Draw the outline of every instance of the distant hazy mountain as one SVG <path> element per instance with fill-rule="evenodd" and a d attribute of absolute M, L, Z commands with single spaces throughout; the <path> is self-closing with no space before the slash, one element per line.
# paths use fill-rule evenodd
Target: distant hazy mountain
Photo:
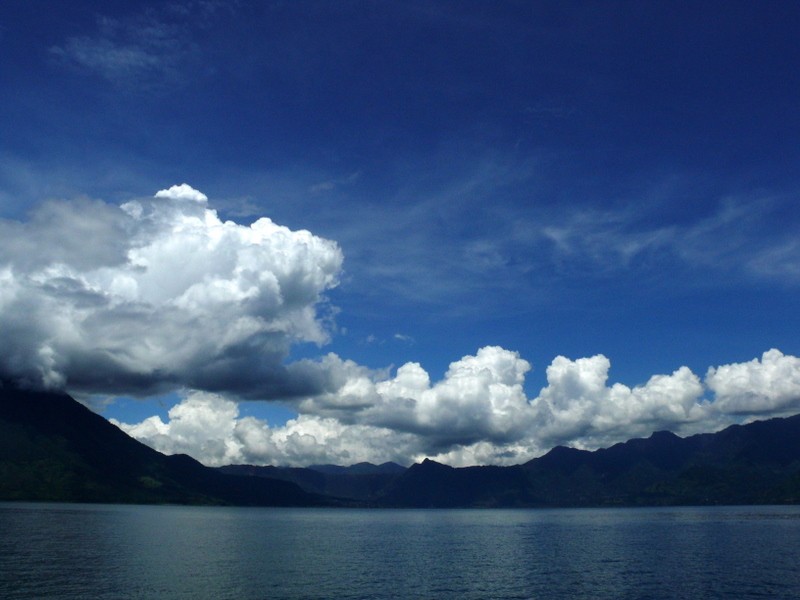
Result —
<path fill-rule="evenodd" d="M 239 475 L 248 475 L 278 479 L 295 483 L 308 492 L 369 503 L 374 503 L 380 498 L 386 487 L 407 469 L 395 463 L 388 462 L 380 465 L 368 463 L 359 463 L 348 467 L 333 465 L 313 465 L 307 468 L 241 465 L 233 465 L 219 468 L 225 473 Z"/>
<path fill-rule="evenodd" d="M 94 502 L 216 504 L 257 505 L 321 505 L 324 499 L 302 490 L 294 484 L 284 481 L 227 475 L 203 465 L 186 455 L 166 456 L 134 440 L 115 426 L 66 395 L 15 390 L 6 385 L 0 388 L 0 500 L 24 500 Z"/>
<path fill-rule="evenodd" d="M 338 475 L 342 474 L 363 475 L 385 474 L 396 475 L 404 472 L 406 468 L 394 462 L 387 462 L 377 465 L 367 462 L 362 462 L 349 466 L 341 466 L 329 464 L 317 465 L 312 465 L 307 468 L 309 469 L 325 473 Z"/>
<path fill-rule="evenodd" d="M 637 439 L 592 452 L 560 447 L 521 466 L 453 468 L 428 459 L 407 469 L 393 463 L 378 465 L 363 463 L 347 467 L 319 465 L 304 469 L 237 465 L 211 470 L 186 455 L 165 456 L 140 443 L 66 395 L 23 391 L 0 386 L 0 500 L 37 500 L 90 502 L 181 503 L 308 506 L 312 505 L 410 507 L 510 507 L 611 506 L 800 503 L 800 416 L 732 426 L 720 432 L 681 438 L 669 432 L 658 432 L 646 439 Z"/>
<path fill-rule="evenodd" d="M 732 426 L 718 433 L 696 435 L 684 439 L 668 432 L 658 432 L 646 439 L 636 439 L 594 452 L 558 447 L 541 457 L 516 467 L 477 467 L 454 469 L 429 460 L 411 467 L 391 484 L 379 500 L 385 506 L 523 506 L 556 507 L 736 504 L 783 504 L 800 502 L 800 420 L 799 416 Z"/>
<path fill-rule="evenodd" d="M 378 500 L 381 505 L 403 507 L 516 507 L 533 506 L 537 504 L 524 470 L 522 466 L 503 467 L 491 466 L 455 468 L 427 459 L 420 463 L 412 466 L 388 486 Z"/>

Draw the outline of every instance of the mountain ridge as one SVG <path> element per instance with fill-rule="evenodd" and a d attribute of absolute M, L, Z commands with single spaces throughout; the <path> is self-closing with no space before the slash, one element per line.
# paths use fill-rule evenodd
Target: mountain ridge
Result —
<path fill-rule="evenodd" d="M 0 500 L 60 501 L 81 502 L 267 505 L 313 506 L 329 504 L 329 500 L 309 493 L 289 482 L 229 476 L 207 467 L 187 455 L 166 456 L 140 443 L 106 420 L 65 394 L 22 390 L 3 385 L 0 389 Z"/>
<path fill-rule="evenodd" d="M 543 456 L 515 466 L 479 466 L 456 468 L 428 459 L 406 468 L 396 464 L 316 465 L 306 468 L 241 465 L 210 468 L 185 455 L 166 456 L 137 441 L 66 394 L 26 391 L 6 386 L 0 387 L 0 500 L 260 505 L 264 506 L 475 507 L 561 507 L 800 503 L 800 415 L 730 426 L 718 432 L 681 437 L 663 430 L 592 452 L 558 445 Z"/>

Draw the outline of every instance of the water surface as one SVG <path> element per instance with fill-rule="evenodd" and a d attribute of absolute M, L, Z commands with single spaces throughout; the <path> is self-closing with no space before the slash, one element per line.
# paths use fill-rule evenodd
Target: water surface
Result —
<path fill-rule="evenodd" d="M 146 598 L 181 599 L 441 598 L 445 599 L 634 598 L 800 598 L 797 558 L 800 554 L 800 507 L 763 507 L 525 510 L 378 510 L 246 508 L 0 503 L 0 598 L 109 599 Z"/>

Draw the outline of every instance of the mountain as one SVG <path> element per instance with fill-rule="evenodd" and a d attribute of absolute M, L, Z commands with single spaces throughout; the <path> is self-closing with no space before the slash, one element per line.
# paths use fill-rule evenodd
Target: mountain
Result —
<path fill-rule="evenodd" d="M 222 467 L 225 472 L 276 478 L 294 482 L 307 491 L 387 507 L 561 507 L 800 503 L 800 416 L 730 426 L 716 434 L 701 434 L 683 438 L 666 431 L 655 432 L 649 438 L 632 440 L 593 452 L 558 446 L 548 453 L 525 464 L 509 467 L 487 466 L 454 468 L 428 459 L 407 469 L 398 466 L 361 464 L 348 467 L 325 465 L 302 468 L 238 466 Z"/>
<path fill-rule="evenodd" d="M 669 432 L 657 432 L 646 439 L 637 439 L 592 452 L 560 447 L 524 465 L 530 482 L 539 490 L 541 505 L 569 506 L 751 504 L 780 504 L 800 502 L 800 415 L 792 417 L 731 426 L 715 434 L 702 434 L 681 438 Z"/>
<path fill-rule="evenodd" d="M 428 459 L 407 469 L 393 463 L 378 465 L 362 463 L 348 467 L 321 465 L 303 469 L 236 465 L 213 470 L 185 455 L 165 456 L 136 441 L 106 420 L 64 394 L 24 391 L 0 385 L 0 500 L 310 506 L 454 507 L 559 507 L 800 503 L 800 416 L 736 425 L 714 434 L 701 434 L 683 438 L 668 432 L 657 432 L 645 439 L 635 439 L 593 452 L 559 446 L 524 465 L 453 468 Z"/>
<path fill-rule="evenodd" d="M 310 506 L 328 504 L 327 500 L 304 491 L 292 482 L 228 475 L 202 465 L 187 455 L 166 456 L 133 439 L 103 418 L 64 394 L 20 390 L 4 384 L 0 389 L 0 500 L 18 500 L 135 503 L 155 503 Z"/>
<path fill-rule="evenodd" d="M 307 468 L 242 465 L 233 465 L 220 467 L 221 471 L 229 474 L 265 477 L 293 482 L 308 492 L 363 502 L 373 502 L 382 495 L 385 488 L 407 469 L 391 461 L 380 465 L 368 463 L 359 463 L 351 466 L 325 465 L 313 465 Z"/>
<path fill-rule="evenodd" d="M 486 466 L 455 468 L 426 459 L 421 463 L 413 465 L 403 474 L 395 479 L 377 500 L 383 506 L 426 508 L 429 507 L 523 507 L 535 504 L 535 499 L 523 468 L 519 466 L 506 467 Z"/>
<path fill-rule="evenodd" d="M 800 503 L 800 420 L 799 416 L 731 426 L 721 432 L 681 438 L 669 432 L 656 432 L 646 439 L 636 439 L 593 452 L 558 446 L 545 455 L 515 467 L 473 467 L 456 469 L 427 460 L 411 467 L 391 484 L 377 501 L 382 505 L 404 507 L 561 507 Z"/>
<path fill-rule="evenodd" d="M 317 465 L 310 465 L 308 469 L 328 474 L 341 475 L 369 475 L 382 474 L 397 475 L 404 472 L 406 468 L 394 462 L 387 462 L 377 465 L 367 462 L 362 462 L 349 466 L 342 466 L 329 464 Z"/>

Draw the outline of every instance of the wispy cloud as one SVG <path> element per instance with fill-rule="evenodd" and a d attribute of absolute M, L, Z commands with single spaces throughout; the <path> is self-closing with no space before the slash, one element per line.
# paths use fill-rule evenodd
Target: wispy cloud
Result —
<path fill-rule="evenodd" d="M 341 186 L 345 186 L 353 183 L 357 181 L 361 175 L 361 171 L 357 171 L 346 176 L 330 179 L 316 183 L 310 186 L 309 191 L 313 194 L 332 191 Z"/>
<path fill-rule="evenodd" d="M 157 8 L 150 8 L 122 19 L 98 15 L 96 33 L 70 37 L 49 49 L 51 56 L 59 63 L 89 73 L 94 73 L 120 88 L 152 92 L 184 83 L 199 59 L 200 50 L 192 32 L 202 31 L 211 25 L 210 17 L 224 5 L 214 2 L 171 3 Z"/>
<path fill-rule="evenodd" d="M 425 304 L 448 305 L 463 310 L 501 306 L 506 299 L 524 297 L 532 304 L 543 298 L 551 299 L 581 281 L 611 280 L 621 276 L 640 285 L 671 286 L 680 289 L 717 284 L 755 285 L 766 282 L 794 285 L 800 284 L 800 222 L 781 215 L 791 203 L 791 198 L 744 193 L 734 198 L 704 198 L 702 208 L 684 205 L 678 194 L 648 205 L 636 199 L 611 205 L 589 198 L 569 204 L 553 202 L 550 189 L 536 186 L 536 166 L 488 162 L 465 177 L 454 175 L 436 190 L 401 189 L 393 192 L 388 201 L 363 206 L 355 203 L 338 204 L 330 218 L 339 222 L 336 236 L 346 250 L 354 279 L 351 290 L 371 296 L 378 294 Z M 526 190 L 531 201 L 521 202 L 518 189 Z"/>
<path fill-rule="evenodd" d="M 564 275 L 573 271 L 600 275 L 631 271 L 645 274 L 654 269 L 664 274 L 664 269 L 695 273 L 701 277 L 720 274 L 741 281 L 766 279 L 793 284 L 800 282 L 797 276 L 800 265 L 800 246 L 795 242 L 800 232 L 800 223 L 782 222 L 779 232 L 769 235 L 772 225 L 786 206 L 786 199 L 756 197 L 752 199 L 724 199 L 716 201 L 716 207 L 708 216 L 681 222 L 653 223 L 646 209 L 628 206 L 614 209 L 588 208 L 564 208 L 546 217 L 537 216 L 534 211 L 518 218 L 512 238 L 499 242 L 510 252 L 517 251 L 526 253 L 534 263 L 557 265 Z"/>

